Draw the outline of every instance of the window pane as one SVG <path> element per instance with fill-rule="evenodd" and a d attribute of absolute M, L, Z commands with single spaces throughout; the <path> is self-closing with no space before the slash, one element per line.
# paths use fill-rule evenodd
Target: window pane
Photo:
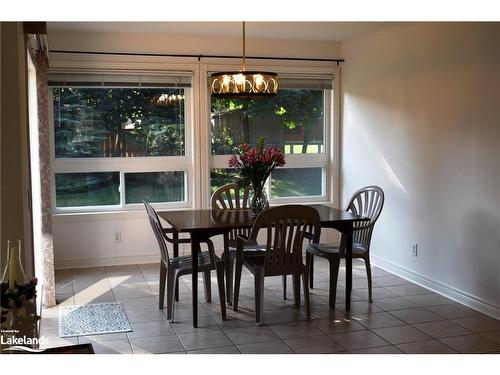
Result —
<path fill-rule="evenodd" d="M 56 207 L 70 207 L 91 206 L 114 205 L 120 205 L 120 199 L 119 189 L 120 181 L 119 172 L 97 172 L 95 173 L 59 173 L 55 175 L 56 193 Z"/>
<path fill-rule="evenodd" d="M 180 88 L 79 88 L 65 87 L 63 88 L 53 88 L 55 151 L 56 158 L 128 157 L 149 156 L 175 156 L 184 155 L 184 89 Z"/>
<path fill-rule="evenodd" d="M 286 154 L 297 153 L 324 153 L 324 90 L 314 89 L 280 89 L 275 97 L 255 99 L 211 98 L 212 155 L 218 155 L 233 154 L 235 146 L 241 143 L 256 144 L 259 137 L 263 136 L 267 144 L 273 144 L 282 148 Z"/>
<path fill-rule="evenodd" d="M 150 172 L 146 173 L 125 173 L 125 204 L 141 203 L 144 200 L 150 203 L 165 202 L 181 202 L 185 200 L 184 194 L 185 172 Z"/>
<path fill-rule="evenodd" d="M 227 168 L 225 169 L 211 169 L 210 173 L 211 187 L 211 195 L 219 188 L 227 184 L 237 182 L 237 174 L 234 169 Z"/>
<path fill-rule="evenodd" d="M 323 195 L 323 168 L 290 168 L 288 169 L 277 169 L 272 172 L 271 179 L 271 198 L 288 197 L 311 196 L 319 196 Z"/>

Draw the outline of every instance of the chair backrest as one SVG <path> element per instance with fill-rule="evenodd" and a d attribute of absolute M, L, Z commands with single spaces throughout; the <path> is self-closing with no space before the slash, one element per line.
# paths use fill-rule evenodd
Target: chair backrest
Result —
<path fill-rule="evenodd" d="M 267 230 L 266 252 L 264 258 L 265 275 L 281 275 L 301 271 L 303 266 L 303 261 L 302 256 L 304 239 L 307 233 L 313 233 L 313 242 L 318 243 L 321 232 L 321 224 L 319 215 L 316 209 L 307 206 L 297 205 L 285 205 L 272 208 L 263 212 L 257 217 L 250 234 L 249 241 L 257 241 L 257 236 L 260 229 Z"/>
<path fill-rule="evenodd" d="M 374 226 L 381 213 L 384 203 L 384 194 L 382 189 L 377 186 L 367 186 L 355 192 L 347 205 L 346 210 L 356 215 L 362 216 L 370 219 L 370 222 L 357 222 L 354 224 L 353 243 L 359 244 L 369 252 L 370 243 Z"/>
<path fill-rule="evenodd" d="M 169 257 L 168 251 L 163 231 L 163 227 L 157 214 L 153 207 L 147 203 L 148 202 L 143 201 L 148 215 L 149 221 L 159 245 L 161 256 L 162 262 L 168 263 Z"/>
<path fill-rule="evenodd" d="M 234 182 L 230 184 L 227 184 L 217 189 L 213 194 L 211 198 L 211 206 L 213 210 L 227 210 L 250 209 L 250 202 L 249 195 L 252 189 L 250 186 L 243 187 Z M 235 240 L 237 235 L 243 235 L 247 236 L 249 233 L 249 229 L 234 229 L 229 234 L 229 239 Z"/>

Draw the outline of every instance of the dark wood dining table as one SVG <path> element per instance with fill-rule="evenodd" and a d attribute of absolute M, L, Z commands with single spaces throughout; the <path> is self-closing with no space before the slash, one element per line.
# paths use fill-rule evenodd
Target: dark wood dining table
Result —
<path fill-rule="evenodd" d="M 197 328 L 198 322 L 198 259 L 197 254 L 200 250 L 200 244 L 213 236 L 228 233 L 233 229 L 251 228 L 255 219 L 249 210 L 226 210 L 197 209 L 193 210 L 158 211 L 158 215 L 170 224 L 174 230 L 180 233 L 189 233 L 191 240 L 191 252 L 193 272 L 192 277 L 192 302 L 193 326 Z M 326 228 L 332 228 L 338 230 L 345 237 L 346 251 L 346 292 L 345 305 L 346 311 L 350 311 L 350 306 L 352 283 L 352 235 L 355 222 L 369 220 L 342 210 L 324 205 L 307 205 L 318 210 L 321 221 L 321 227 Z"/>

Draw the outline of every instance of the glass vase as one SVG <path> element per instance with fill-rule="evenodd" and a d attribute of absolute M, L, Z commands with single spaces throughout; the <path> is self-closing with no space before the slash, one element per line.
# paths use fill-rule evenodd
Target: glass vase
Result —
<path fill-rule="evenodd" d="M 15 290 L 18 285 L 24 285 L 26 282 L 26 276 L 22 265 L 21 254 L 21 240 L 17 240 L 17 244 L 11 245 L 10 241 L 7 242 L 7 257 L 2 274 L 1 283 L 7 285 L 7 290 Z"/>
<path fill-rule="evenodd" d="M 269 208 L 269 201 L 266 193 L 262 190 L 257 190 L 256 192 L 254 189 L 251 198 L 251 208 L 252 216 L 255 216 L 254 217 L 258 215 L 265 210 Z"/>

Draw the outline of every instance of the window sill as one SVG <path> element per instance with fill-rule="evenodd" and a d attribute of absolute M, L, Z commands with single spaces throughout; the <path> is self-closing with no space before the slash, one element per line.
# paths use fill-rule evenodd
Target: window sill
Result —
<path fill-rule="evenodd" d="M 107 221 L 114 220 L 139 219 L 146 218 L 146 214 L 144 209 L 138 209 L 120 210 L 98 211 L 86 211 L 54 212 L 52 214 L 53 222 L 56 223 L 79 222 L 85 222 L 99 220 Z M 301 204 L 306 205 L 308 204 L 313 205 L 321 204 L 335 207 L 335 203 L 331 201 L 319 200 L 310 200 L 312 201 L 290 202 L 285 203 L 279 202 L 272 202 L 270 206 L 277 206 L 287 204 Z M 194 208 L 174 207 L 176 208 L 168 207 L 156 207 L 154 208 L 160 211 L 190 210 Z"/>

